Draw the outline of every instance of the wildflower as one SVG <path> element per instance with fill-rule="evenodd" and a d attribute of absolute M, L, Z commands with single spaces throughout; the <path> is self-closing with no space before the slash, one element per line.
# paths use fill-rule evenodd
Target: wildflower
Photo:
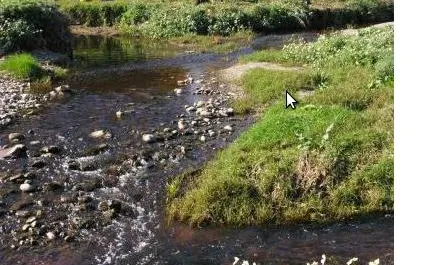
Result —
<path fill-rule="evenodd" d="M 350 265 L 355 262 L 358 261 L 358 258 L 355 257 L 351 259 L 345 264 Z"/>
<path fill-rule="evenodd" d="M 324 254 L 322 254 L 322 258 L 320 262 L 321 262 L 322 265 L 324 265 L 326 260 L 326 255 Z"/>
<path fill-rule="evenodd" d="M 367 264 L 372 265 L 379 265 L 380 264 L 380 260 L 379 259 L 375 259 L 377 260 L 371 261 Z"/>

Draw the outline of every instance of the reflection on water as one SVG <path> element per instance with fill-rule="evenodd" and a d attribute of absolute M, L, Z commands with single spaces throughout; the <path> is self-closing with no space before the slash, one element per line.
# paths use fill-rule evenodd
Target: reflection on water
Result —
<path fill-rule="evenodd" d="M 87 36 L 82 35 L 74 37 L 74 56 L 75 66 L 80 68 L 91 67 L 95 67 L 114 66 L 130 62 L 142 61 L 148 59 L 155 59 L 173 56 L 179 53 L 180 49 L 176 46 L 164 41 L 156 41 L 141 39 L 94 36 Z"/>

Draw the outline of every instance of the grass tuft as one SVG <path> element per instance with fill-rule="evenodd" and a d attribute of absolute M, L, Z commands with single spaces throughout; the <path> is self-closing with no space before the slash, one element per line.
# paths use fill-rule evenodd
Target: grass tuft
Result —
<path fill-rule="evenodd" d="M 42 76 L 43 70 L 40 66 L 36 58 L 29 54 L 25 53 L 21 54 L 14 54 L 6 57 L 3 62 L 0 63 L 0 69 L 8 73 L 17 78 L 22 79 L 34 79 L 38 78 Z"/>

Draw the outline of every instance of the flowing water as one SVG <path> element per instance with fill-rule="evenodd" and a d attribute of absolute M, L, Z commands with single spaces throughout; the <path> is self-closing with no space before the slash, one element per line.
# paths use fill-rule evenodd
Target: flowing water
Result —
<path fill-rule="evenodd" d="M 31 194 L 16 192 L 17 184 L 1 181 L 0 206 L 33 212 L 42 211 L 42 236 L 29 244 L 13 241 L 21 238 L 15 231 L 23 226 L 23 221 L 5 213 L 0 225 L 0 264 L 228 264 L 232 264 L 235 257 L 259 264 L 305 264 L 326 254 L 330 263 L 343 264 L 354 256 L 363 261 L 380 258 L 383 264 L 393 264 L 393 217 L 389 216 L 317 226 L 305 224 L 284 227 L 210 228 L 194 229 L 180 224 L 164 225 L 164 186 L 169 178 L 188 169 L 196 169 L 213 156 L 217 150 L 231 142 L 254 121 L 254 117 L 220 116 L 208 121 L 184 110 L 186 105 L 191 106 L 196 102 L 212 100 L 219 109 L 227 108 L 230 95 L 214 74 L 218 70 L 234 64 L 238 56 L 262 48 L 281 45 L 288 37 L 260 38 L 250 46 L 228 54 L 190 53 L 180 48 L 159 44 L 114 38 L 78 37 L 76 42 L 74 67 L 81 73 L 70 81 L 72 92 L 53 102 L 37 115 L 30 116 L 0 131 L 0 145 L 6 144 L 9 132 L 21 132 L 26 134 L 29 157 L 15 160 L 0 161 L 0 169 L 10 175 L 31 171 L 38 176 L 31 183 L 42 186 L 46 183 L 62 183 L 64 188 L 47 191 L 43 189 Z M 102 217 L 100 202 L 118 201 L 119 215 L 110 219 Z M 38 154 L 41 147 L 50 145 L 60 146 L 62 155 L 43 157 Z M 184 92 L 177 96 L 174 92 L 178 80 L 184 80 L 189 74 L 197 81 L 183 88 Z M 103 130 L 112 134 L 107 138 L 93 139 L 87 135 L 96 130 Z M 162 140 L 152 143 L 142 141 L 142 134 L 153 134 Z M 58 239 L 49 242 L 42 239 L 46 231 L 54 231 Z M 174 132 L 181 117 L 188 128 L 183 131 Z M 210 130 L 217 132 L 215 137 L 199 140 Z M 66 242 L 59 238 L 72 235 L 73 242 Z M 229 133 L 222 129 L 230 124 L 235 130 Z M 317 34 L 304 34 L 305 39 L 315 39 Z M 44 161 L 45 167 L 34 166 L 36 161 Z M 208 89 L 205 93 L 196 93 L 202 86 Z M 123 111 L 122 117 L 117 119 L 115 111 Z"/>

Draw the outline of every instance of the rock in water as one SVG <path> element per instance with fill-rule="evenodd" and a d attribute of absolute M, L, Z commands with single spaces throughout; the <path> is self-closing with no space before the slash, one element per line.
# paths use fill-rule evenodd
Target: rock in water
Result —
<path fill-rule="evenodd" d="M 10 133 L 8 137 L 9 141 L 11 142 L 20 141 L 25 139 L 25 136 L 23 134 L 19 133 Z"/>
<path fill-rule="evenodd" d="M 232 131 L 233 130 L 232 126 L 228 125 L 227 125 L 223 128 L 227 131 Z"/>
<path fill-rule="evenodd" d="M 19 188 L 20 188 L 21 191 L 26 192 L 30 192 L 34 190 L 34 188 L 30 183 L 26 182 L 22 184 L 21 184 Z"/>
<path fill-rule="evenodd" d="M 22 144 L 17 144 L 10 148 L 2 149 L 0 149 L 0 159 L 9 158 L 19 157 L 23 157 L 26 156 L 26 146 Z"/>
<path fill-rule="evenodd" d="M 185 129 L 185 125 L 183 120 L 179 120 L 178 123 L 178 129 L 180 130 L 184 130 Z"/>
<path fill-rule="evenodd" d="M 154 135 L 150 134 L 143 134 L 142 137 L 143 141 L 150 143 L 152 143 L 156 141 L 156 137 Z"/>
<path fill-rule="evenodd" d="M 108 139 L 112 137 L 111 133 L 107 132 L 103 130 L 98 130 L 96 131 L 95 131 L 89 134 L 90 137 L 93 138 L 104 138 Z"/>
<path fill-rule="evenodd" d="M 46 235 L 48 239 L 49 241 L 50 239 L 50 241 L 55 239 L 55 234 L 52 232 L 47 232 Z"/>

